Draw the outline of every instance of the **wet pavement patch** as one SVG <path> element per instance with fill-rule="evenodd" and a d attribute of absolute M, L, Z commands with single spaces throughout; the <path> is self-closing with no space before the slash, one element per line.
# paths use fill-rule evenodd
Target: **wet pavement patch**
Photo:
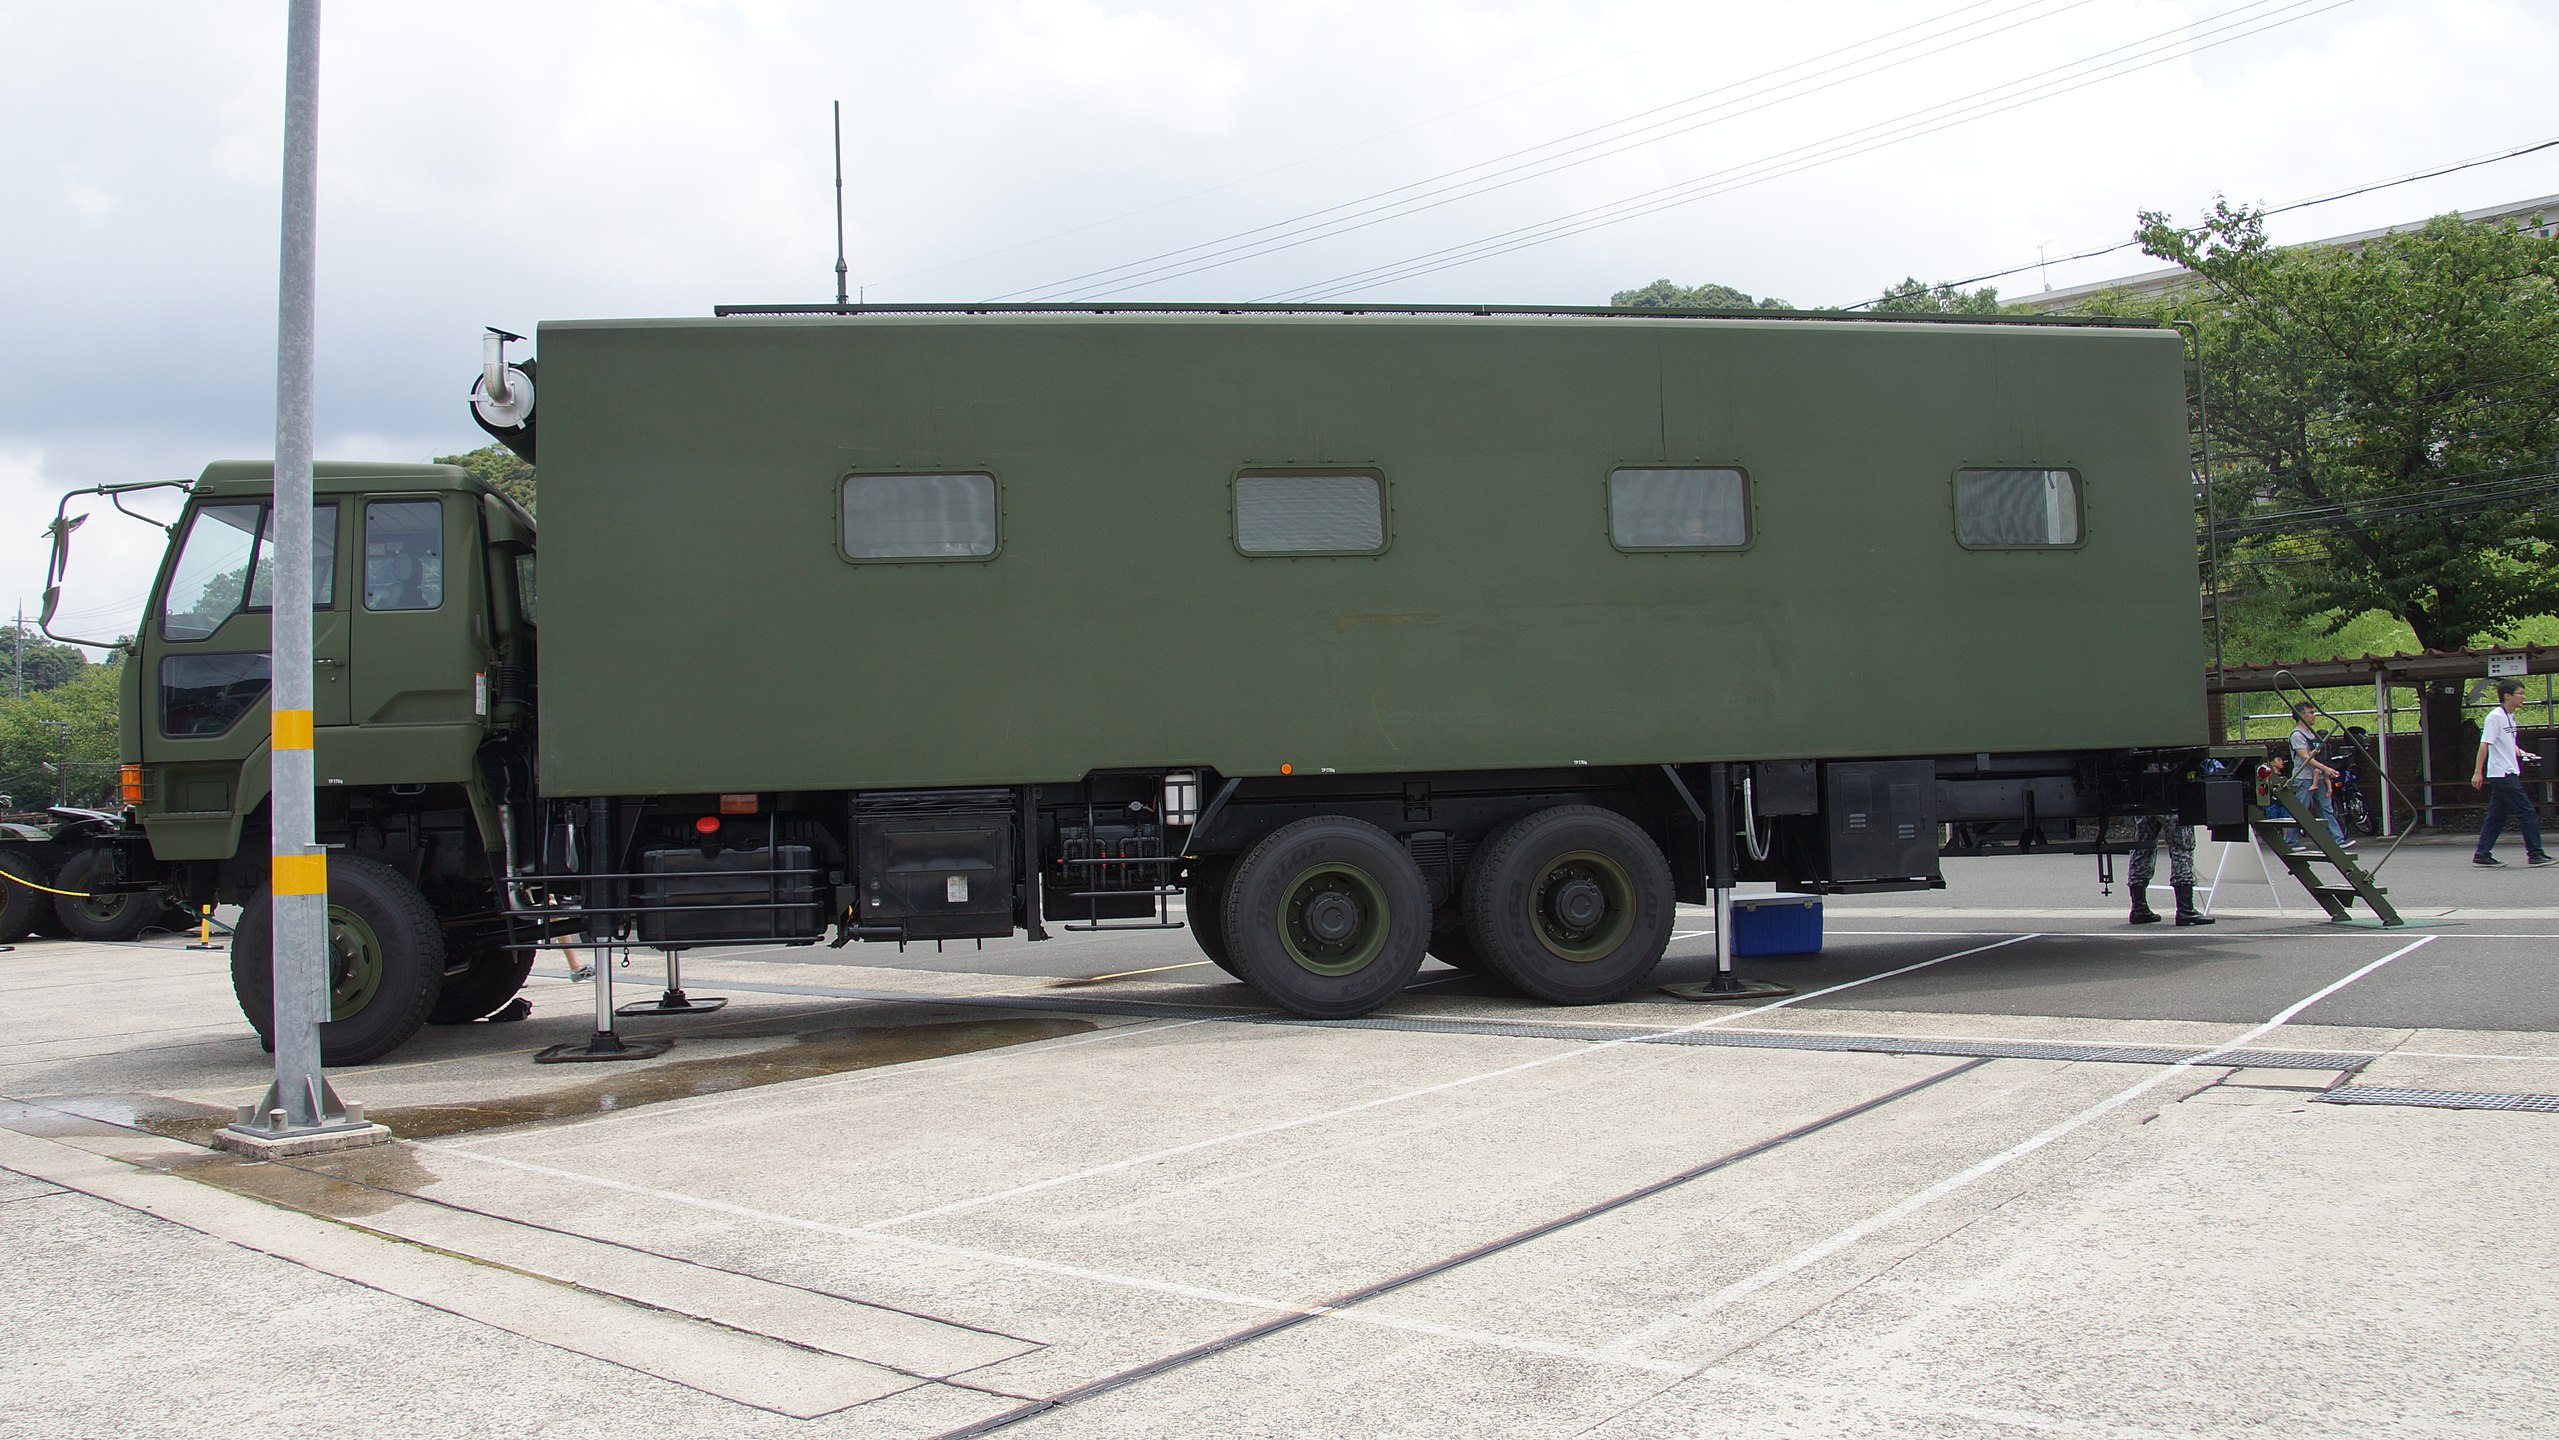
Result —
<path fill-rule="evenodd" d="M 150 1094 L 54 1096 L 39 1102 L 0 1101 L 0 1127 L 38 1138 L 96 1137 L 138 1131 L 198 1145 L 210 1145 L 212 1135 L 236 1118 L 232 1110 Z"/>
<path fill-rule="evenodd" d="M 454 1103 L 369 1107 L 367 1117 L 389 1126 L 398 1139 L 425 1140 L 502 1127 L 610 1113 L 661 1101 L 698 1097 L 823 1076 L 1006 1047 L 1096 1030 L 1094 1022 L 1061 1018 L 1022 1018 L 814 1032 L 795 1036 L 791 1044 L 744 1054 L 668 1059 L 627 1069 L 577 1070 L 585 1081 L 526 1094 Z"/>

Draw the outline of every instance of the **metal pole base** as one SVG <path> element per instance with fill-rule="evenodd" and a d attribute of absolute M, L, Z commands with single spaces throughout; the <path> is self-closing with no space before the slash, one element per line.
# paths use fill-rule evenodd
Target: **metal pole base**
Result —
<path fill-rule="evenodd" d="M 1661 987 L 1661 993 L 1683 1000 L 1714 1002 L 1740 1001 L 1787 997 L 1798 993 L 1794 987 L 1768 981 L 1743 979 L 1726 972 L 1710 980 Z"/>
<path fill-rule="evenodd" d="M 667 989 L 657 1001 L 633 1003 L 616 1008 L 616 1015 L 628 1017 L 705 1014 L 723 1008 L 728 1002 L 727 997 L 711 997 L 691 998 L 681 989 Z"/>
<path fill-rule="evenodd" d="M 317 1118 L 310 1124 L 293 1123 L 274 1083 L 258 1103 L 240 1106 L 234 1123 L 213 1135 L 212 1147 L 264 1160 L 364 1147 L 389 1141 L 393 1136 L 387 1127 L 364 1119 L 362 1104 L 342 1102 L 324 1078 L 314 1078 L 309 1107 Z"/>
<path fill-rule="evenodd" d="M 609 1031 L 597 1031 L 586 1044 L 564 1043 L 546 1048 L 533 1056 L 536 1064 L 545 1064 L 649 1059 L 664 1054 L 675 1042 L 669 1037 L 627 1039 Z"/>

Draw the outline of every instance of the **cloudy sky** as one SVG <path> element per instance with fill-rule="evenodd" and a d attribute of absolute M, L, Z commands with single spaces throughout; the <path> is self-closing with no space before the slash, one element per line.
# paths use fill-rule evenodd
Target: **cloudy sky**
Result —
<path fill-rule="evenodd" d="M 2546 98 L 2559 64 L 2559 7 L 2527 0 L 1801 0 L 1789 6 L 1661 0 L 940 0 L 516 0 L 336 3 L 323 22 L 320 455 L 415 460 L 480 444 L 463 408 L 481 329 L 572 317 L 706 314 L 714 304 L 833 297 L 829 102 L 842 100 L 851 280 L 873 300 L 1263 299 L 1592 304 L 1657 277 L 1718 282 L 1803 305 L 1852 304 L 1906 275 L 1954 281 L 2123 241 L 2143 208 L 2192 217 L 2214 196 L 2282 206 L 2559 138 Z M 43 523 L 70 487 L 190 475 L 209 459 L 270 452 L 284 5 L 279 0 L 0 0 L 0 606 L 39 598 Z M 2281 216 L 2276 237 L 2302 240 L 2559 193 L 2559 148 Z M 131 628 L 157 534 L 108 514 L 85 529 L 65 607 L 94 634 Z M 1997 281 L 2010 294 L 2157 268 L 2130 251 Z"/>

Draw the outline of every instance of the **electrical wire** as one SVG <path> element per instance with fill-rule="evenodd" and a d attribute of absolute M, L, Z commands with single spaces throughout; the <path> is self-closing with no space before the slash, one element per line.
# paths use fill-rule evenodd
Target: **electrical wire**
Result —
<path fill-rule="evenodd" d="M 2356 0 L 2252 0 L 2211 18 L 2217 29 L 2182 26 L 2060 66 L 1702 176 L 1487 237 L 1280 292 L 1263 299 L 1309 301 L 1332 300 L 1363 287 L 1405 280 L 1503 255 L 1682 206 L 1892 146 L 2135 73 L 2324 14 Z"/>
<path fill-rule="evenodd" d="M 2284 214 L 2521 157 L 2559 146 L 2558 137 L 2505 152 L 2478 157 L 2444 166 L 2281 205 L 2259 212 L 2263 218 Z M 2113 254 L 2141 245 L 2137 239 L 2060 257 L 2052 258 L 1948 282 L 1933 288 L 1960 289 L 1993 280 L 2061 264 Z M 1863 310 L 1887 298 L 1879 296 L 1842 308 L 1852 311 Z M 2202 230 L 2188 230 L 2188 235 L 2202 235 Z"/>
<path fill-rule="evenodd" d="M 1391 220 L 1453 202 L 1445 198 L 1429 204 L 1419 203 L 1443 196 L 1464 199 L 1608 157 L 1846 84 L 2080 7 L 2090 0 L 2066 0 L 2047 13 L 1877 65 L 1869 63 L 2023 11 L 2054 4 L 2054 0 L 2030 0 L 2025 4 L 2017 5 L 1857 60 L 1851 60 L 1784 81 L 1775 78 L 1871 46 L 1915 29 L 1924 29 L 1983 6 L 1973 4 L 1800 61 L 1614 121 L 1427 178 L 1287 219 L 1118 265 L 993 297 L 997 302 L 1084 287 L 1069 300 L 1100 289 L 1148 280 L 1169 269 L 1185 274 L 1216 265 L 1200 266 L 1194 263 L 1229 256 L 1243 259 L 1369 226 L 1351 223 L 1382 214 Z M 1677 111 L 1735 91 L 1743 92 L 1709 106 L 1645 124 L 1611 141 L 1593 141 L 1538 160 L 1496 169 L 1491 168 L 1630 125 L 1668 111 Z M 1735 111 L 1732 106 L 1859 65 L 1871 66 L 1856 73 Z M 1639 140 L 1626 139 L 1688 120 L 1696 122 Z M 1453 186 L 1440 183 L 1488 170 L 1492 173 Z M 1698 115 L 1731 109 L 1710 119 L 1695 119 Z M 1516 177 L 1498 184 L 1486 183 L 1504 176 Z"/>

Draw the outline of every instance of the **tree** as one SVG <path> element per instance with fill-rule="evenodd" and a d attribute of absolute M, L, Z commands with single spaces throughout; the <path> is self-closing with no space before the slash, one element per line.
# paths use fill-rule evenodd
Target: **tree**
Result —
<path fill-rule="evenodd" d="M 519 504 L 529 513 L 536 513 L 537 478 L 535 466 L 501 445 L 492 444 L 464 454 L 435 457 L 434 463 L 460 466 Z"/>
<path fill-rule="evenodd" d="M 1754 309 L 1785 310 L 1793 308 L 1785 301 L 1772 297 L 1755 300 L 1751 295 L 1731 287 L 1709 282 L 1693 287 L 1682 287 L 1664 277 L 1638 289 L 1616 292 L 1611 298 L 1611 305 L 1620 308 L 1664 308 L 1742 310 Z"/>
<path fill-rule="evenodd" d="M 1945 284 L 1932 286 L 1907 276 L 1903 281 L 1891 286 L 1867 308 L 1875 312 L 1894 313 L 2001 314 L 1996 287 L 1986 286 L 1967 292 Z"/>
<path fill-rule="evenodd" d="M 51 690 L 77 677 L 89 663 L 84 653 L 75 647 L 48 642 L 35 631 L 12 623 L 0 626 L 0 693 L 16 694 L 22 677 L 24 690 L 31 692 Z"/>
<path fill-rule="evenodd" d="M 7 792 L 21 810 L 53 803 L 58 793 L 73 805 L 111 805 L 117 790 L 118 734 L 118 666 L 88 664 L 64 684 L 16 699 L 0 691 L 0 792 Z"/>
<path fill-rule="evenodd" d="M 2270 247 L 2259 212 L 2218 202 L 2197 230 L 2146 211 L 2138 237 L 2147 253 L 2186 267 L 2197 283 L 2161 308 L 2200 327 L 2216 483 L 2230 494 L 2222 524 L 2241 556 L 2281 549 L 2296 614 L 2331 616 L 2331 630 L 2373 609 L 2401 617 L 2424 648 L 2451 649 L 2494 637 L 2521 619 L 2559 609 L 2559 518 L 2548 499 L 2559 486 L 2559 289 L 2559 244 L 2503 225 L 2469 226 L 2453 215 L 2355 249 Z"/>

